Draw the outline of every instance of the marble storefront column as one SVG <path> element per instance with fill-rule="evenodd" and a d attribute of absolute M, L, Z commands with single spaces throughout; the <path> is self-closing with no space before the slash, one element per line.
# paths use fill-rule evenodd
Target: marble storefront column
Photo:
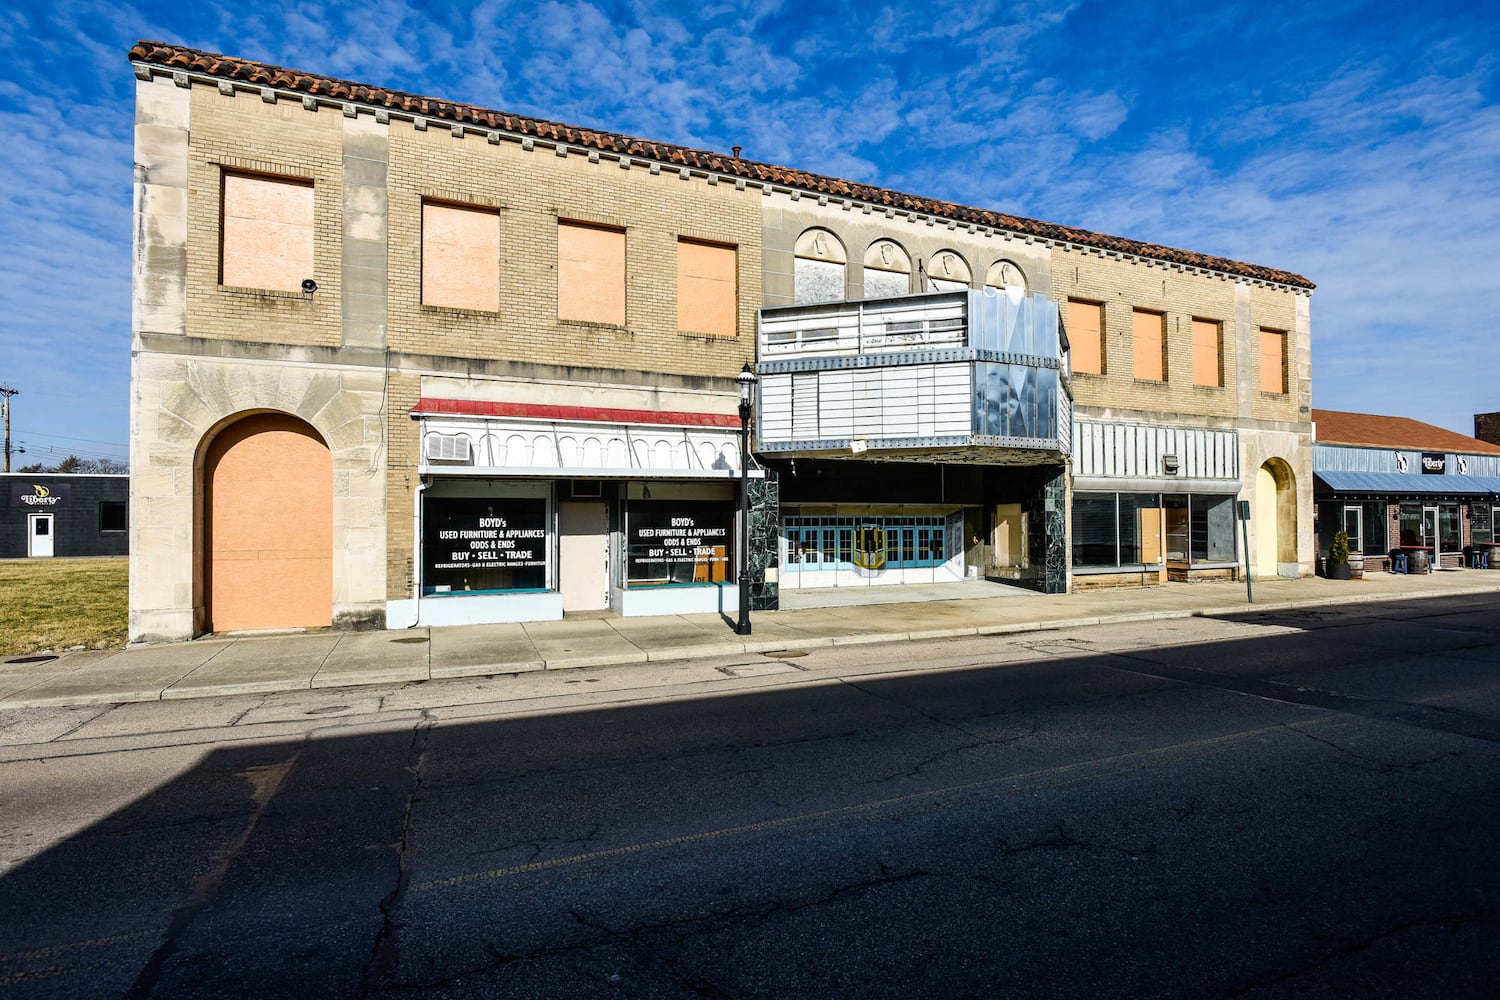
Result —
<path fill-rule="evenodd" d="M 764 479 L 749 479 L 748 494 L 750 507 L 748 567 L 750 583 L 750 604 L 753 611 L 777 610 L 779 606 L 779 583 L 767 580 L 767 570 L 778 568 L 779 528 L 779 483 L 774 471 L 766 469 Z"/>

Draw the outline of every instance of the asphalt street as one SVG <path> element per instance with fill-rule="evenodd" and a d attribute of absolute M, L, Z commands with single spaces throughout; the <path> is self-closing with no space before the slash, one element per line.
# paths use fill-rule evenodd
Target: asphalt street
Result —
<path fill-rule="evenodd" d="M 433 682 L 379 689 L 6 713 L 0 735 L 0 996 L 936 997 L 1494 997 L 1500 985 L 1500 618 L 1495 595 L 1088 627 L 1017 635 L 724 657 L 711 682 L 630 682 L 629 667 L 582 671 L 520 701 L 495 698 L 503 679 Z"/>

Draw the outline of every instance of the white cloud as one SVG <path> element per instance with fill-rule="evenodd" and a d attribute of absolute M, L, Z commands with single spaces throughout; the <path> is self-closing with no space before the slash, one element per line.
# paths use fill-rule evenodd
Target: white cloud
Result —
<path fill-rule="evenodd" d="M 1500 118 L 1496 66 L 1485 32 L 1441 10 L 1383 14 L 1382 29 L 1313 48 L 1336 27 L 1368 20 L 1358 3 L 1289 6 L 1244 3 L 1183 19 L 1164 8 L 1107 9 L 1038 0 L 995 7 L 951 0 L 920 6 L 800 5 L 721 0 L 704 5 L 495 0 L 451 8 L 391 0 L 349 8 L 286 3 L 108 4 L 65 1 L 55 6 L 0 12 L 0 39 L 12 61 L 0 74 L 4 132 L 0 275 L 6 286 L 0 374 L 83 438 L 124 440 L 128 356 L 132 79 L 123 56 L 136 37 L 154 38 L 434 96 L 721 151 L 741 144 L 747 157 L 1303 272 L 1321 285 L 1313 300 L 1316 402 L 1323 407 L 1388 410 L 1467 431 L 1470 412 L 1500 407 L 1469 373 L 1498 367 L 1486 313 L 1500 295 Z M 1212 74 L 1177 73 L 1184 53 L 1216 52 Z M 1156 59 L 1172 73 L 1153 79 L 1134 70 Z"/>

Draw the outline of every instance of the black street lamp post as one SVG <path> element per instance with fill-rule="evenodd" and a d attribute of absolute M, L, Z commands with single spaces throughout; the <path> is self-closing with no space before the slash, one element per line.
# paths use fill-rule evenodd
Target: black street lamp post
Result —
<path fill-rule="evenodd" d="M 739 595 L 739 617 L 735 628 L 738 635 L 751 635 L 748 555 L 750 510 L 748 492 L 748 465 L 749 461 L 748 432 L 753 400 L 754 389 L 758 380 L 747 361 L 736 378 L 739 390 L 740 444 L 741 472 L 739 490 L 739 518 L 740 522 L 738 591 Z"/>

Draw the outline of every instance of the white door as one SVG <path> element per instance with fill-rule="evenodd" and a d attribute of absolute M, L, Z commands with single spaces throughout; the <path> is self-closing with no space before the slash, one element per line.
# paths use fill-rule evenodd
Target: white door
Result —
<path fill-rule="evenodd" d="M 29 522 L 29 537 L 28 556 L 33 557 L 52 557 L 54 553 L 54 514 L 30 514 L 28 518 Z"/>
<path fill-rule="evenodd" d="M 559 566 L 559 585 L 564 611 L 598 610 L 608 608 L 608 506 L 602 502 L 561 502 L 559 506 L 559 533 L 560 537 Z"/>

